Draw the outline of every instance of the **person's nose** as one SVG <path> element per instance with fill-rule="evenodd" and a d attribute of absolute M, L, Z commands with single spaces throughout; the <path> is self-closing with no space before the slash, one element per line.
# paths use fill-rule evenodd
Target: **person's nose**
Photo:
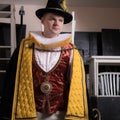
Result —
<path fill-rule="evenodd" d="M 59 21 L 57 20 L 55 20 L 54 24 L 57 25 L 59 25 Z"/>

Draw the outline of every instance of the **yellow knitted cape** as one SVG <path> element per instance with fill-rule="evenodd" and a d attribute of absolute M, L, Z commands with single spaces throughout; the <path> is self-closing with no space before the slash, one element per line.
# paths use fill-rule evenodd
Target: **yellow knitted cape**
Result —
<path fill-rule="evenodd" d="M 36 120 L 36 113 L 34 97 L 33 85 L 32 70 L 32 50 L 33 52 L 32 45 L 33 43 L 28 39 L 24 40 L 23 40 L 21 44 L 18 59 L 18 61 L 16 75 L 16 80 L 15 85 L 14 96 L 12 112 L 12 120 L 23 119 L 32 120 Z"/>
<path fill-rule="evenodd" d="M 72 74 L 70 88 L 68 103 L 67 111 L 66 116 L 66 118 L 64 119 L 71 120 L 88 120 L 88 111 L 87 96 L 86 87 L 85 74 L 83 61 L 78 51 L 79 50 L 74 49 L 73 56 L 73 57 Z"/>
<path fill-rule="evenodd" d="M 32 55 L 33 51 L 32 47 L 33 43 L 30 39 L 26 39 L 22 41 L 20 48 L 18 59 L 17 71 L 16 76 L 15 89 L 13 102 L 12 113 L 12 118 L 11 120 L 23 119 L 28 120 L 36 120 L 36 113 L 34 97 L 33 85 L 32 70 Z M 74 50 L 73 63 L 72 75 L 70 91 L 69 96 L 68 106 L 67 113 L 65 119 L 74 120 L 88 120 L 88 114 L 86 92 L 86 87 L 84 73 L 83 63 L 81 58 L 77 50 Z"/>

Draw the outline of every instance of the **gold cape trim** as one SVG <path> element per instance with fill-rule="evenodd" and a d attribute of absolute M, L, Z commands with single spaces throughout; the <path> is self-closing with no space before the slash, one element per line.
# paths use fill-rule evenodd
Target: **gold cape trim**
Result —
<path fill-rule="evenodd" d="M 12 112 L 12 120 L 21 119 L 21 118 L 25 119 L 36 120 L 36 112 L 34 96 L 33 86 L 32 69 L 32 49 L 28 46 L 31 46 L 33 43 L 28 39 L 26 39 L 21 42 L 21 43 L 18 59 L 17 69 L 16 74 L 15 87 L 14 98 Z"/>
<path fill-rule="evenodd" d="M 15 120 L 21 118 L 33 120 L 36 120 L 36 113 L 34 97 L 33 85 L 32 70 L 32 55 L 33 49 L 30 47 L 33 45 L 33 41 L 32 41 L 29 39 L 24 39 L 21 43 L 18 59 L 17 69 L 15 87 L 14 96 L 12 112 L 12 119 L 10 120 Z M 82 60 L 77 50 L 74 50 L 73 61 L 72 74 L 70 90 L 69 97 L 67 112 L 65 119 L 74 120 L 88 120 L 88 110 L 86 92 L 86 87 L 84 73 L 84 69 Z M 81 65 L 82 63 L 82 67 Z M 79 69 L 80 68 L 82 69 Z"/>
<path fill-rule="evenodd" d="M 72 74 L 70 86 L 69 96 L 68 100 L 68 104 L 67 111 L 65 119 L 68 120 L 88 120 L 88 105 L 87 100 L 86 83 L 85 75 L 84 64 L 82 58 L 80 55 L 78 50 L 76 49 L 74 49 L 73 54 L 73 59 L 72 70 Z"/>

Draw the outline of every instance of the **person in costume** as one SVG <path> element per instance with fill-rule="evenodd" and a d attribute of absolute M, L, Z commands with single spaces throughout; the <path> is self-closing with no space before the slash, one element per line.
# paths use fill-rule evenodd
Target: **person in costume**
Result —
<path fill-rule="evenodd" d="M 84 67 L 83 61 L 76 47 L 71 43 L 72 35 L 67 33 L 61 35 L 62 29 L 64 24 L 69 24 L 72 20 L 72 15 L 68 11 L 64 0 L 48 0 L 47 6 L 44 8 L 36 10 L 36 15 L 41 21 L 44 26 L 44 31 L 38 32 L 30 32 L 28 37 L 22 40 L 20 44 L 16 49 L 13 54 L 10 61 L 8 69 L 6 73 L 4 91 L 0 108 L 0 120 L 88 120 L 88 108 L 86 88 L 86 83 Z"/>

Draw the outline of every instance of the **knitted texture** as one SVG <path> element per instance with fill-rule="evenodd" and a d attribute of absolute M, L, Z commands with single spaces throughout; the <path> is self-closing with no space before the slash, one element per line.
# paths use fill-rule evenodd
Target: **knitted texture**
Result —
<path fill-rule="evenodd" d="M 16 114 L 15 118 L 35 118 L 36 116 L 36 112 L 34 98 L 33 84 L 32 79 L 32 64 L 31 66 L 32 60 L 32 49 L 28 46 L 31 46 L 30 41 L 28 44 L 28 41 L 23 41 L 23 42 L 20 48 L 20 51 L 18 59 L 18 64 L 17 68 L 18 66 L 16 77 L 16 86 L 17 86 L 15 91 L 17 91 L 16 95 L 15 96 L 14 102 L 16 103 L 16 106 L 14 106 L 16 110 L 15 109 Z M 15 98 L 16 97 L 17 95 L 17 98 Z"/>
<path fill-rule="evenodd" d="M 87 104 L 86 89 L 85 76 L 83 62 L 81 57 L 78 51 L 78 50 L 75 49 L 73 53 L 73 62 L 72 73 L 72 77 L 71 82 L 69 95 L 68 106 L 66 117 L 65 119 L 74 120 L 88 120 L 88 111 Z"/>

